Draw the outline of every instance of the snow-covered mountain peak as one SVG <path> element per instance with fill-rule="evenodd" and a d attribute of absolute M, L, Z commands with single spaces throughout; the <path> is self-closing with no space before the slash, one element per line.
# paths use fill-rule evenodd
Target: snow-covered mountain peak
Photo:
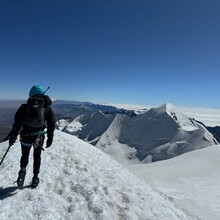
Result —
<path fill-rule="evenodd" d="M 126 115 L 121 115 L 120 117 L 116 117 L 108 128 L 102 135 L 96 145 L 99 148 L 103 148 L 104 151 L 114 157 L 118 161 L 126 161 L 121 164 L 129 164 L 140 163 L 162 160 L 177 156 L 183 153 L 217 144 L 218 143 L 212 135 L 201 125 L 193 119 L 186 116 L 180 110 L 170 103 L 168 103 L 158 107 L 149 109 L 148 111 L 135 117 L 130 117 Z M 141 161 L 130 160 L 137 158 Z"/>
<path fill-rule="evenodd" d="M 166 103 L 156 108 L 153 109 L 158 113 L 156 114 L 162 114 L 166 113 L 167 114 L 175 120 L 177 124 L 185 130 L 188 131 L 193 131 L 197 129 L 199 129 L 198 125 L 195 121 L 188 117 L 175 106 L 173 104 L 169 103 Z"/>
<path fill-rule="evenodd" d="M 158 108 L 157 106 L 158 112 L 160 108 L 161 110 L 162 111 L 166 111 L 170 109 L 174 108 L 174 105 L 170 103 L 165 103 L 160 106 Z"/>
<path fill-rule="evenodd" d="M 42 153 L 42 163 L 40 177 L 40 184 L 37 189 L 31 190 L 28 185 L 32 177 L 32 158 L 30 158 L 24 189 L 19 191 L 13 184 L 16 179 L 19 167 L 20 151 L 20 147 L 18 142 L 11 148 L 0 170 L 0 177 L 1 181 L 0 190 L 0 204 L 1 210 L 0 215 L 0 219 L 49 219 L 58 220 L 62 219 L 85 220 L 89 219 L 92 220 L 115 220 L 123 219 L 132 220 L 136 219 L 141 220 L 149 219 L 156 220 L 160 219 L 169 220 L 184 220 L 195 219 L 185 213 L 185 212 L 174 205 L 171 200 L 154 189 L 150 186 L 139 180 L 110 157 L 91 145 L 84 142 L 75 137 L 56 130 L 53 145 Z M 7 143 L 5 142 L 0 145 L 0 155 L 2 155 L 7 147 Z"/>
<path fill-rule="evenodd" d="M 177 107 L 170 103 L 166 103 L 161 106 L 157 108 L 159 109 L 160 109 L 160 108 L 165 110 L 163 111 L 165 111 L 172 116 L 172 113 L 179 112 L 181 111 L 177 108 Z"/>

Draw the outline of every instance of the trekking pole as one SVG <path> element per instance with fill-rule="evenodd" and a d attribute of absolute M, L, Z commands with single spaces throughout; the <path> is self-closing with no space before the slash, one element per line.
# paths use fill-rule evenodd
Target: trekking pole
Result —
<path fill-rule="evenodd" d="M 9 145 L 9 146 L 6 151 L 0 163 L 0 167 L 3 162 L 9 150 L 12 145 Z"/>

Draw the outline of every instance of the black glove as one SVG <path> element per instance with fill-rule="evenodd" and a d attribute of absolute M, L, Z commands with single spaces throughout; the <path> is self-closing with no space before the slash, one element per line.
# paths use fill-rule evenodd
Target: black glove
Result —
<path fill-rule="evenodd" d="M 12 146 L 15 142 L 17 138 L 17 136 L 11 135 L 9 138 L 9 145 Z"/>
<path fill-rule="evenodd" d="M 53 141 L 53 134 L 47 134 L 47 138 L 46 147 L 47 148 L 51 146 Z"/>

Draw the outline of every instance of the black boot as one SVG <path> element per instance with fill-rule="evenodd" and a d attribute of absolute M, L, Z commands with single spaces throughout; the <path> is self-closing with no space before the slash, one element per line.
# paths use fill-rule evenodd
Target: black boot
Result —
<path fill-rule="evenodd" d="M 26 173 L 26 168 L 21 168 L 19 172 L 18 173 L 17 186 L 20 188 L 22 188 L 24 184 L 25 177 Z"/>
<path fill-rule="evenodd" d="M 39 177 L 37 175 L 34 175 L 33 179 L 32 177 L 32 188 L 36 188 L 38 186 L 39 182 Z"/>

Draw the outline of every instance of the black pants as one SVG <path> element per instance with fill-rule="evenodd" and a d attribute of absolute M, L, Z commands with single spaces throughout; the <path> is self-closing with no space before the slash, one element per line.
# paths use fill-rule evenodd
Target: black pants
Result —
<path fill-rule="evenodd" d="M 29 160 L 29 156 L 32 145 L 34 145 L 33 152 L 33 171 L 34 175 L 38 175 L 40 171 L 41 159 L 41 155 L 44 138 L 43 136 L 40 141 L 39 141 L 37 145 L 36 144 L 35 142 L 36 138 L 33 138 L 31 144 L 29 140 L 29 145 L 28 147 L 26 142 L 25 144 L 25 140 L 22 140 L 21 145 L 21 150 L 22 154 L 20 162 L 20 167 L 22 168 L 26 168 L 28 164 Z"/>

